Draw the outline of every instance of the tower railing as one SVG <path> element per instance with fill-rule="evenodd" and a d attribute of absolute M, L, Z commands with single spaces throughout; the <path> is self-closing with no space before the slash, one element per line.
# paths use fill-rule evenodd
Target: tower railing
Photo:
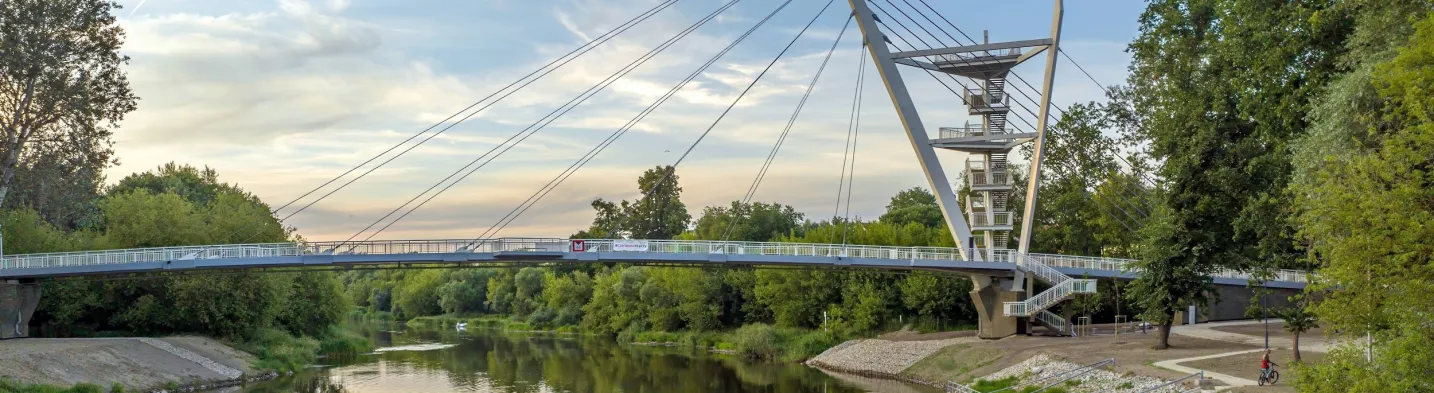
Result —
<path fill-rule="evenodd" d="M 988 214 L 975 214 L 971 216 L 971 222 L 972 226 L 986 227 L 989 226 L 1008 226 L 1012 225 L 1012 212 L 991 212 Z"/>

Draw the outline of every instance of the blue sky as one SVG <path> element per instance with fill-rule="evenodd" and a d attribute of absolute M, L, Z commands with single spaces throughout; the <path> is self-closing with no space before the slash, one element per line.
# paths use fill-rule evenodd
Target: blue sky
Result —
<path fill-rule="evenodd" d="M 127 29 L 130 78 L 141 104 L 115 134 L 119 165 L 108 172 L 111 181 L 171 161 L 215 168 L 224 180 L 236 183 L 277 207 L 660 2 L 656 0 L 249 0 L 245 1 L 121 0 L 120 22 Z M 780 4 L 771 0 L 743 1 L 375 238 L 471 238 L 480 233 Z M 287 221 L 310 240 L 344 239 L 725 3 L 714 0 L 682 1 Z M 825 3 L 819 0 L 795 0 L 777 16 L 500 234 L 504 236 L 566 236 L 590 223 L 592 198 L 631 199 L 636 196 L 635 178 L 644 169 L 672 163 Z M 703 207 L 741 198 L 846 19 L 848 3 L 838 0 L 712 132 L 679 168 L 685 201 L 695 217 Z M 859 53 L 858 31 L 850 27 L 754 199 L 789 204 L 813 218 L 827 217 L 834 207 Z M 868 63 L 852 208 L 852 214 L 874 219 L 897 190 L 926 184 L 880 80 Z M 1122 82 L 1128 62 L 1124 44 L 1134 37 L 1143 3 L 1135 0 L 1068 1 L 1062 47 L 1103 84 Z M 1049 35 L 1051 2 L 1042 0 L 992 2 L 926 0 L 974 38 L 989 28 L 992 41 L 1039 38 Z M 968 120 L 960 100 L 921 71 L 903 70 L 929 131 Z M 1059 106 L 1102 98 L 1098 87 L 1061 57 L 1054 101 Z M 941 152 L 944 165 L 952 177 L 964 166 L 962 153 Z M 1017 71 L 1038 86 L 1043 55 Z"/>

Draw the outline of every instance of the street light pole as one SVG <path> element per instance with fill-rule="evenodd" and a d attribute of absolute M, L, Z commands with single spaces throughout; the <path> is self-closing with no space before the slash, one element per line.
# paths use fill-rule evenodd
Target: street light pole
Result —
<path fill-rule="evenodd" d="M 1264 318 L 1265 334 L 1265 349 L 1268 350 L 1269 348 L 1269 331 L 1268 316 L 1267 295 L 1266 291 L 1262 291 L 1261 294 L 1262 309 L 1262 313 Z"/>

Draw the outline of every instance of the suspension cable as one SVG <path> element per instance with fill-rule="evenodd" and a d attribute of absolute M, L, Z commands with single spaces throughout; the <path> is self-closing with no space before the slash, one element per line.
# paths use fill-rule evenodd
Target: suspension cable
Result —
<path fill-rule="evenodd" d="M 1123 192 L 1129 200 L 1126 202 L 1143 215 L 1148 216 L 1138 205 L 1149 205 L 1149 201 L 1145 199 L 1144 194 L 1132 192 L 1128 184 L 1122 184 L 1124 189 Z M 908 19 L 932 36 L 939 44 L 946 46 L 945 42 L 925 28 L 924 26 L 905 12 L 902 8 L 891 2 L 891 0 L 886 0 L 886 2 Z M 877 9 L 892 19 L 901 27 L 909 33 L 913 35 L 926 46 L 930 47 L 930 45 L 923 40 L 910 29 L 906 27 L 904 23 L 894 15 L 882 8 L 878 4 Z M 957 40 L 938 25 L 918 9 L 916 9 L 908 0 L 902 0 L 908 5 L 912 7 L 914 11 L 920 14 L 934 25 L 937 29 L 941 31 L 959 44 L 959 40 Z M 1010 86 L 1014 90 L 1033 104 L 1039 106 L 1040 104 L 1025 91 L 1019 88 L 1019 86 Z M 1016 104 L 1029 113 L 1034 117 L 1040 117 L 1037 114 L 1018 100 L 1011 100 Z M 904 42 L 911 46 L 910 42 L 906 41 L 904 37 L 893 31 L 894 36 L 895 35 Z M 1028 86 L 1030 86 L 1030 84 L 1013 72 L 1010 72 L 1011 75 L 1015 76 Z M 1018 116 L 1017 118 L 1020 119 L 1033 129 L 1036 127 L 1026 120 Z M 1058 106 L 1053 105 L 1052 107 L 1064 115 L 1067 113 Z M 968 65 L 971 65 L 969 61 L 958 56 L 957 59 L 960 60 Z M 1120 160 L 1133 167 L 1135 167 L 1122 157 L 1117 156 Z M 986 55 L 991 55 L 991 51 L 985 51 Z M 960 31 L 958 27 L 957 31 L 965 35 L 965 33 Z M 972 41 L 973 45 L 975 42 L 973 39 Z M 1032 85 L 1031 89 L 1035 89 Z M 1136 203 L 1137 200 L 1141 203 Z M 971 37 L 965 36 L 969 39 Z"/>
<path fill-rule="evenodd" d="M 924 46 L 929 49 L 933 47 L 912 30 L 909 28 L 898 18 L 892 13 L 885 10 L 885 8 L 873 3 L 876 9 L 886 15 L 901 28 L 914 37 Z M 882 22 L 882 26 L 887 26 L 893 35 L 895 35 L 915 51 L 917 47 L 905 39 L 906 38 Z M 901 9 L 888 1 L 886 2 L 905 16 L 924 31 L 928 31 L 913 18 L 912 18 Z M 1017 105 L 1031 115 L 1032 119 L 1038 117 L 1037 113 L 1018 101 L 1014 101 Z M 1021 120 L 1033 129 L 1037 128 L 1030 121 L 1025 119 L 1018 113 L 1011 111 L 1011 115 Z M 949 74 L 941 73 L 951 80 L 956 82 L 965 89 L 971 90 L 953 76 Z M 974 65 L 969 60 L 958 56 L 954 56 L 957 60 L 968 66 Z M 989 96 L 991 95 L 989 88 L 983 84 L 979 84 L 982 91 Z M 945 42 L 943 42 L 932 34 L 938 43 L 945 47 Z M 922 56 L 930 61 L 934 55 Z M 931 71 L 921 67 L 924 70 L 929 74 L 935 77 Z M 964 95 L 962 95 L 964 103 Z"/>
<path fill-rule="evenodd" d="M 749 203 L 755 194 L 793 126 L 829 62 L 835 50 L 851 23 L 854 17 L 849 17 L 825 56 L 822 62 L 784 128 L 782 132 L 775 142 L 771 151 L 752 182 L 742 200 L 742 205 Z M 724 245 L 730 238 L 731 233 L 736 224 L 743 219 L 735 210 L 731 212 L 732 217 L 723 235 Z"/>
<path fill-rule="evenodd" d="M 944 46 L 946 45 L 944 41 L 928 30 L 914 18 L 913 18 L 908 14 L 900 7 L 893 3 L 889 0 L 885 1 L 895 9 L 908 19 L 914 23 L 922 30 L 933 37 L 938 43 Z M 1131 199 L 1126 201 L 1134 209 L 1143 216 L 1148 218 L 1148 214 L 1143 211 L 1135 201 L 1137 200 L 1143 203 L 1149 203 L 1138 194 L 1136 196 L 1132 196 L 1128 184 L 1121 184 L 1125 186 L 1123 193 L 1125 193 L 1127 197 Z M 926 42 L 918 35 L 912 30 L 906 27 L 904 23 L 898 18 L 893 14 L 887 11 L 878 5 L 876 5 L 877 10 L 885 14 L 896 23 L 903 29 L 908 33 L 913 35 L 920 42 L 930 48 L 930 44 Z M 1019 93 L 1027 99 L 1035 103 L 1034 99 L 1030 97 L 1030 95 L 1023 90 L 1016 86 L 1010 86 L 1015 88 L 1014 90 Z M 933 21 L 923 13 L 915 8 L 909 1 L 903 0 L 907 5 L 912 6 L 913 10 L 919 14 L 920 14 L 934 25 L 936 23 Z M 914 46 L 901 35 L 893 30 L 892 34 L 898 36 L 896 37 L 909 46 Z M 1019 101 L 1013 101 L 1019 106 L 1029 112 L 1034 116 L 1038 116 L 1029 108 Z M 1131 214 L 1122 207 L 1116 206 L 1118 208 L 1124 213 L 1132 218 L 1136 218 Z M 939 30 L 946 34 L 951 39 L 955 40 L 954 36 L 952 36 L 939 27 L 941 26 L 935 26 Z M 1034 129 L 1035 127 L 1034 125 L 1030 124 L 1030 122 L 1021 117 L 1017 117 Z M 958 56 L 956 58 L 962 61 L 968 65 L 970 65 L 969 61 Z M 1011 74 L 1019 79 L 1020 79 L 1019 75 L 1018 75 L 1011 71 Z M 989 55 L 991 54 L 990 51 L 984 51 Z M 1022 79 L 1023 83 L 1026 83 L 1029 87 L 1029 84 Z M 932 73 L 928 70 L 926 70 L 928 74 Z M 936 78 L 938 82 L 942 81 L 938 78 Z M 1061 108 L 1053 106 L 1058 110 Z M 883 21 L 882 25 L 886 25 Z M 1065 56 L 1069 58 L 1069 54 Z M 969 40 L 970 38 L 968 35 L 967 37 Z M 973 39 L 972 41 L 974 44 L 975 42 Z M 934 79 L 935 77 L 933 74 L 932 76 Z M 949 86 L 946 87 L 950 90 Z M 890 29 L 889 25 L 887 29 Z M 1063 110 L 1062 113 L 1066 113 Z M 944 82 L 941 84 L 945 85 Z M 961 33 L 964 35 L 964 32 Z M 986 92 L 989 94 L 989 91 Z M 958 84 L 960 83 L 958 80 Z M 964 87 L 964 83 L 962 86 Z"/>
<path fill-rule="evenodd" d="M 491 162 L 581 104 L 656 56 L 733 6 L 742 0 L 732 0 L 640 57 L 546 115 L 493 148 L 476 158 L 419 194 L 344 241 L 335 246 L 336 249 L 406 207 L 432 190 L 470 167 L 469 171 L 412 208 L 368 236 L 364 241 L 372 238 L 393 225 Z M 485 158 L 489 159 L 478 166 L 473 166 Z M 504 149 L 495 155 L 489 156 L 500 148 Z M 516 142 L 507 144 L 517 138 Z"/>
<path fill-rule="evenodd" d="M 862 99 L 864 90 L 865 72 L 865 60 L 866 56 L 863 54 L 859 73 L 856 97 L 854 100 L 854 119 L 851 123 L 850 139 L 851 143 L 851 162 L 847 185 L 846 206 L 843 220 L 842 233 L 842 241 L 841 243 L 844 247 L 847 243 L 847 236 L 851 222 L 850 213 L 852 188 L 854 187 L 856 164 L 856 160 L 862 108 Z M 867 43 L 863 42 L 863 49 L 865 51 Z"/>
<path fill-rule="evenodd" d="M 623 126 L 608 136 L 605 140 L 594 146 L 588 153 L 568 167 L 568 169 L 553 178 L 549 183 L 491 226 L 482 234 L 472 240 L 464 247 L 471 247 L 482 239 L 495 236 L 558 186 L 588 163 L 609 146 L 675 95 L 689 83 L 694 80 L 726 54 L 792 2 L 787 0 L 776 9 L 719 52 L 660 97 Z"/>
<path fill-rule="evenodd" d="M 662 178 L 653 187 L 654 192 L 647 195 L 656 195 L 660 193 L 661 188 L 673 175 L 676 169 L 725 117 L 791 48 L 834 2 L 834 0 L 830 0 L 798 33 L 773 59 L 733 101 L 718 117 L 668 169 Z M 665 198 L 659 207 L 656 218 L 662 220 L 667 202 Z M 646 201 L 647 197 L 645 194 L 634 206 L 642 206 Z M 618 228 L 610 228 L 606 237 L 610 237 Z"/>
<path fill-rule="evenodd" d="M 481 111 L 543 77 L 621 34 L 681 0 L 666 0 L 584 44 L 532 71 L 520 78 L 478 100 L 459 111 L 413 135 L 297 197 L 275 209 L 270 210 L 270 214 L 275 214 L 385 155 L 403 145 L 466 112 L 504 91 L 519 85 L 512 90 L 475 112 Z M 442 133 L 458 123 L 454 123 L 383 162 L 298 210 L 278 220 L 280 224 L 293 216 L 382 166 Z M 250 228 L 265 220 L 257 220 L 228 233 L 224 238 Z M 252 240 L 258 233 L 247 237 L 245 242 Z M 528 79 L 536 74 L 536 78 Z"/>
<path fill-rule="evenodd" d="M 843 189 L 846 185 L 847 174 L 854 129 L 858 121 L 860 98 L 862 93 L 865 74 L 865 66 L 867 56 L 865 52 L 867 43 L 864 39 L 861 46 L 862 51 L 859 55 L 859 62 L 856 83 L 853 90 L 853 96 L 848 126 L 848 131 L 843 153 L 843 159 L 836 196 L 832 218 L 833 226 L 832 231 L 826 243 L 835 243 L 837 218 L 841 217 L 839 214 L 843 199 Z M 843 221 L 842 225 L 846 225 Z"/>
<path fill-rule="evenodd" d="M 971 36 L 967 34 L 948 19 L 941 13 L 924 0 L 918 0 L 940 18 L 973 44 L 977 43 Z M 1109 96 L 1110 92 L 1092 76 L 1087 72 L 1066 53 L 1058 48 L 1056 49 L 1069 60 Z M 1135 166 L 1123 157 L 1118 156 L 1116 157 L 1127 165 L 1131 167 L 1133 173 L 1136 173 L 1142 180 L 1149 181 L 1152 186 L 1158 186 L 1158 183 L 1144 175 L 1135 171 Z M 1019 75 L 1013 72 L 1011 73 L 1018 80 L 1033 90 L 1039 90 Z M 954 40 L 956 39 L 933 21 L 932 24 Z M 1065 111 L 1057 105 L 1051 104 L 1053 108 L 1065 115 Z M 914 9 L 916 7 L 910 4 L 908 0 L 903 0 Z M 918 10 L 916 11 L 925 17 L 925 13 Z M 989 55 L 992 54 L 988 51 L 984 51 Z M 1026 99 L 1031 99 L 1028 95 Z M 1056 54 L 1048 54 L 1053 56 Z"/>

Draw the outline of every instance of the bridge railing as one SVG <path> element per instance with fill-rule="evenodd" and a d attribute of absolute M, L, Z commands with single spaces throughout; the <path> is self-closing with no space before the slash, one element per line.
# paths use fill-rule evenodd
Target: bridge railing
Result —
<path fill-rule="evenodd" d="M 213 246 L 188 246 L 69 252 L 33 254 L 6 255 L 0 262 L 0 268 L 6 269 L 58 267 L 147 262 L 188 259 L 203 259 L 289 256 L 300 255 L 302 249 L 293 243 L 265 243 L 261 244 L 244 244 Z"/>
<path fill-rule="evenodd" d="M 1135 260 L 1131 259 L 1045 254 L 1033 254 L 1026 254 L 1032 260 L 1048 266 L 1096 270 L 1119 271 L 1135 273 Z M 1303 283 L 1308 281 L 1309 272 L 1285 269 L 1275 270 L 1272 281 L 1295 282 Z M 1224 269 L 1214 273 L 1213 277 L 1251 280 L 1255 279 L 1255 273 Z"/>
<path fill-rule="evenodd" d="M 350 242 L 306 242 L 300 244 L 307 254 L 399 254 L 416 253 L 421 254 L 467 252 L 540 251 L 552 251 L 563 252 L 568 250 L 568 240 L 557 238 L 500 238 L 475 240 L 469 239 L 411 240 L 397 240 Z"/>
<path fill-rule="evenodd" d="M 336 242 L 270 243 L 172 247 L 8 255 L 0 259 L 0 269 L 59 267 L 199 259 L 269 257 L 323 254 L 381 254 L 537 251 L 563 252 L 584 251 L 764 255 L 820 256 L 880 259 L 1015 262 L 1018 256 L 1015 250 L 977 248 L 968 250 L 969 258 L 962 258 L 958 248 L 934 247 L 902 247 L 803 243 L 652 240 L 577 239 L 582 246 L 576 248 L 574 240 L 555 238 L 499 238 L 474 241 L 469 239 Z M 1048 266 L 1113 271 L 1130 271 L 1133 260 L 1116 258 L 1086 257 L 1044 254 L 1027 254 L 1031 260 Z M 1281 269 L 1275 273 L 1275 281 L 1306 282 L 1307 272 Z M 1216 277 L 1252 279 L 1253 274 L 1237 271 L 1220 271 Z"/>

